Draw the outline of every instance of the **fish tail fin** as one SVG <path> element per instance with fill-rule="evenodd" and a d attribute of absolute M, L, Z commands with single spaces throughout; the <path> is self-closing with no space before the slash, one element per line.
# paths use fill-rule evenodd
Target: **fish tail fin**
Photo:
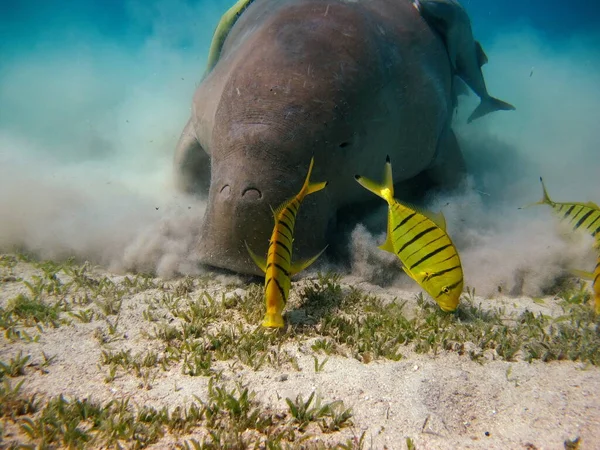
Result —
<path fill-rule="evenodd" d="M 328 184 L 327 180 L 326 182 L 312 183 L 307 186 L 306 196 L 307 195 L 308 195 L 319 191 L 325 188 Z"/>
<path fill-rule="evenodd" d="M 528 204 L 520 208 L 521 209 L 526 208 L 531 206 L 547 204 L 552 206 L 554 203 L 550 198 L 548 194 L 544 183 L 542 177 L 540 177 L 540 181 L 542 185 L 543 192 L 543 196 L 541 200 L 533 203 Z"/>
<path fill-rule="evenodd" d="M 267 312 L 263 320 L 262 325 L 263 327 L 276 328 L 283 328 L 284 324 L 283 318 L 281 314 L 277 312 Z"/>
<path fill-rule="evenodd" d="M 470 123 L 474 120 L 484 116 L 492 112 L 502 110 L 515 110 L 516 108 L 511 104 L 490 96 L 482 98 L 480 103 L 477 107 L 472 113 L 469 117 L 467 122 Z"/>
<path fill-rule="evenodd" d="M 540 200 L 539 204 L 547 204 L 551 205 L 555 203 L 550 199 L 542 177 L 540 177 L 540 181 L 542 185 L 543 192 L 543 196 L 542 200 Z"/>
<path fill-rule="evenodd" d="M 325 188 L 328 184 L 328 181 L 324 182 L 310 183 L 310 178 L 312 171 L 314 163 L 314 155 L 311 159 L 308 172 L 304 182 L 304 184 L 301 190 L 304 194 L 304 196 L 317 192 Z"/>
<path fill-rule="evenodd" d="M 386 158 L 386 162 L 384 171 L 383 184 L 379 184 L 374 181 L 359 175 L 355 175 L 356 181 L 368 190 L 389 202 L 394 198 L 394 191 L 392 171 L 389 154 Z"/>
<path fill-rule="evenodd" d="M 541 205 L 545 204 L 549 205 L 553 205 L 554 203 L 550 198 L 546 189 L 546 184 L 545 186 L 544 181 L 541 176 L 540 179 L 540 183 L 542 183 L 542 199 L 537 203 Z"/>

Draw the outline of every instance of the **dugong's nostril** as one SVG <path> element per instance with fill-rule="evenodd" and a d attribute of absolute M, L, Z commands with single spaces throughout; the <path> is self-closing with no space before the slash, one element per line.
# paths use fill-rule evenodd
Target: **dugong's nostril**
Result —
<path fill-rule="evenodd" d="M 257 200 L 261 198 L 262 197 L 262 193 L 257 189 L 252 187 L 248 187 L 243 191 L 242 196 L 244 199 L 251 200 Z"/>
<path fill-rule="evenodd" d="M 226 196 L 228 196 L 230 192 L 230 186 L 227 184 L 224 184 L 220 190 L 220 194 Z"/>

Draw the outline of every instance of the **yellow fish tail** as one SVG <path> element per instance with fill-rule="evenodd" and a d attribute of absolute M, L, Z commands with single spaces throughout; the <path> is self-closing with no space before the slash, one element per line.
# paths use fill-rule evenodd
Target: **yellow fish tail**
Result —
<path fill-rule="evenodd" d="M 537 203 L 540 204 L 545 204 L 554 205 L 555 202 L 551 200 L 548 194 L 547 190 L 543 181 L 542 177 L 540 177 L 540 181 L 542 185 L 543 192 L 543 196 L 541 200 Z"/>
<path fill-rule="evenodd" d="M 542 185 L 543 192 L 543 196 L 541 200 L 533 203 L 528 204 L 522 207 L 522 208 L 526 208 L 531 206 L 548 204 L 546 205 L 554 206 L 555 202 L 551 200 L 551 199 L 548 194 L 547 190 L 543 181 L 542 177 L 540 177 L 540 181 Z"/>
<path fill-rule="evenodd" d="M 383 183 L 381 185 L 374 181 L 359 175 L 355 175 L 355 178 L 359 184 L 371 192 L 385 200 L 390 205 L 392 205 L 394 201 L 394 189 L 391 163 L 389 155 L 387 155 L 384 170 Z M 388 220 L 386 241 L 378 247 L 382 250 L 387 251 L 391 253 L 395 253 L 392 240 L 392 225 L 391 221 L 392 219 L 391 212 L 388 212 Z"/>
<path fill-rule="evenodd" d="M 281 314 L 276 312 L 267 312 L 263 321 L 262 324 L 263 327 L 276 328 L 281 328 L 285 325 L 284 324 L 283 318 Z"/>
<path fill-rule="evenodd" d="M 328 182 L 321 182 L 317 183 L 312 183 L 307 186 L 307 188 L 306 195 L 308 195 L 319 191 L 325 188 L 328 184 Z"/>
<path fill-rule="evenodd" d="M 365 188 L 375 194 L 384 199 L 389 203 L 393 201 L 394 195 L 394 191 L 392 171 L 391 163 L 389 155 L 386 158 L 386 162 L 384 172 L 384 179 L 383 184 L 379 184 L 374 181 L 359 175 L 355 175 L 356 181 Z"/>
<path fill-rule="evenodd" d="M 314 163 L 314 155 L 311 159 L 307 175 L 298 197 L 300 200 L 306 196 L 319 191 L 325 188 L 328 184 L 328 182 L 324 182 L 310 183 L 310 179 Z"/>

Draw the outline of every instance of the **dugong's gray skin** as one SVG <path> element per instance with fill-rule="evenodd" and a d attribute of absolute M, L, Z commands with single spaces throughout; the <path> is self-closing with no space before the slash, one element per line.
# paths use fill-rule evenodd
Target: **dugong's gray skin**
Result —
<path fill-rule="evenodd" d="M 388 153 L 395 162 L 396 197 L 401 198 L 408 188 L 422 189 L 416 179 L 444 188 L 455 187 L 465 175 L 464 162 L 450 125 L 453 110 L 451 87 L 452 70 L 445 46 L 408 0 L 255 0 L 234 24 L 225 41 L 218 62 L 198 87 L 193 99 L 192 114 L 176 148 L 175 167 L 179 186 L 187 192 L 208 193 L 208 203 L 200 239 L 200 262 L 242 273 L 262 275 L 245 250 L 244 241 L 258 254 L 266 254 L 273 223 L 271 210 L 300 191 L 312 154 L 315 158 L 313 179 L 329 181 L 328 188 L 306 199 L 297 217 L 293 255 L 298 259 L 312 256 L 334 240 L 341 212 L 363 213 L 372 196 L 354 181 L 355 173 L 379 179 L 382 161 Z"/>

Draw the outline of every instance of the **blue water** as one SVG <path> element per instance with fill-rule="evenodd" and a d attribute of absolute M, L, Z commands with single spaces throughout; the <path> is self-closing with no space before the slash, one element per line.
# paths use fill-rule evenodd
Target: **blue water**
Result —
<path fill-rule="evenodd" d="M 200 12 L 203 5 L 208 5 L 210 12 L 194 19 L 200 28 L 213 27 L 218 19 L 217 9 L 226 10 L 232 3 L 223 1 L 169 2 L 148 1 L 144 2 L 104 0 L 70 2 L 67 6 L 64 2 L 48 0 L 14 0 L 0 2 L 0 49 L 4 52 L 22 51 L 41 39 L 56 43 L 67 43 L 70 32 L 79 31 L 87 42 L 94 42 L 98 39 L 114 40 L 125 46 L 138 46 L 153 33 L 153 23 L 159 10 L 165 11 L 163 5 L 171 5 L 174 10 L 184 5 Z M 468 11 L 472 19 L 475 35 L 484 41 L 499 31 L 516 25 L 527 24 L 545 33 L 548 38 L 563 37 L 574 33 L 597 32 L 599 6 L 596 2 L 588 0 L 556 1 L 540 0 L 466 0 L 461 3 Z M 206 33 L 198 33 L 198 39 L 205 38 Z"/>
<path fill-rule="evenodd" d="M 178 198 L 169 185 L 173 149 L 187 119 L 194 90 L 201 77 L 212 34 L 221 14 L 232 4 L 224 1 L 87 1 L 15 0 L 0 2 L 0 222 L 0 251 L 16 244 L 49 257 L 73 254 L 123 268 L 151 267 L 167 274 L 185 271 L 187 236 L 199 225 L 184 213 L 195 200 Z M 461 223 L 465 250 L 465 266 L 486 267 L 479 253 L 469 254 L 468 247 L 482 225 L 511 217 L 506 209 L 496 217 L 483 212 L 476 206 L 490 198 L 513 199 L 512 212 L 523 203 L 540 197 L 539 176 L 543 175 L 556 198 L 600 202 L 600 131 L 597 124 L 600 96 L 600 36 L 596 1 L 527 1 L 465 0 L 476 38 L 482 42 L 490 61 L 483 69 L 490 93 L 517 106 L 517 111 L 495 113 L 467 127 L 464 120 L 478 102 L 474 95 L 462 100 L 455 128 L 476 176 L 477 190 L 487 195 L 474 202 L 466 198 L 457 203 L 465 209 L 446 211 L 450 226 Z M 480 244 L 500 247 L 502 242 L 529 242 L 528 236 L 536 233 L 533 224 L 512 228 L 508 226 Z M 516 250 L 526 266 L 540 264 L 525 243 Z M 168 233 L 155 211 L 170 213 Z M 473 270 L 473 277 L 485 284 L 485 274 Z M 511 278 L 514 273 L 496 268 L 500 277 Z M 558 250 L 543 257 L 553 262 Z M 498 251 L 498 258 L 516 257 Z"/>

